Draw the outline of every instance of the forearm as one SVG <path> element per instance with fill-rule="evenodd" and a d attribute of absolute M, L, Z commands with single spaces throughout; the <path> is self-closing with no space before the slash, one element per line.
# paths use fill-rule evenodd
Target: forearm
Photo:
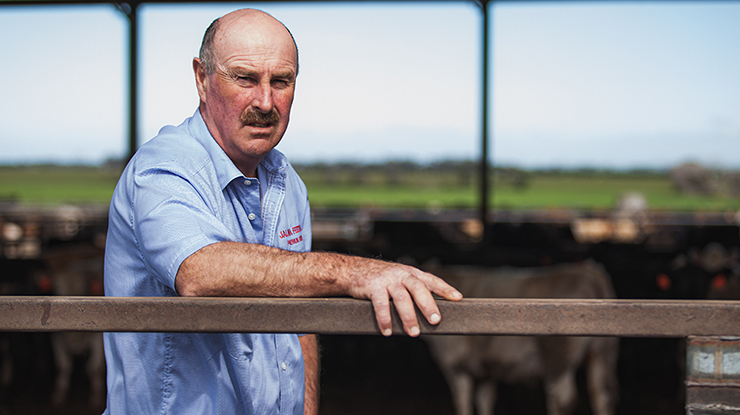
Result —
<path fill-rule="evenodd" d="M 304 253 L 287 251 L 262 245 L 233 242 L 221 242 L 204 247 L 187 258 L 181 265 L 176 277 L 176 289 L 181 296 L 233 296 L 256 297 L 301 297 L 347 295 L 346 288 L 339 281 L 348 279 L 346 272 L 348 267 L 342 266 L 343 262 L 352 261 L 351 257 L 327 253 Z"/>
<path fill-rule="evenodd" d="M 305 390 L 304 415 L 315 415 L 319 413 L 320 369 L 320 355 L 317 335 L 304 335 L 299 338 L 302 350 L 305 366 Z"/>
<path fill-rule="evenodd" d="M 298 297 L 351 296 L 357 298 L 371 300 L 380 331 L 387 336 L 392 334 L 392 322 L 390 306 L 392 300 L 407 334 L 414 336 L 420 335 L 415 309 L 415 304 L 430 324 L 437 324 L 441 317 L 432 293 L 439 295 L 444 299 L 456 301 L 462 299 L 462 295 L 439 278 L 415 268 L 379 260 L 331 253 L 303 253 L 286 251 L 261 245 L 235 242 L 220 242 L 202 248 L 184 260 L 177 273 L 175 283 L 178 294 L 184 296 Z"/>

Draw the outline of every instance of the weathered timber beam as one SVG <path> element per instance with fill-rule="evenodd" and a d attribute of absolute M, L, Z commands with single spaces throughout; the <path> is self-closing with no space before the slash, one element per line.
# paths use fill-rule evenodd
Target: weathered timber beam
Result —
<path fill-rule="evenodd" d="M 379 334 L 370 302 L 345 298 L 278 299 L 254 298 L 50 297 L 0 296 L 0 331 L 47 331 L 176 332 L 285 332 L 339 334 Z M 740 336 L 740 302 L 729 301 L 505 299 L 466 299 L 461 302 L 438 301 L 443 318 L 437 327 L 422 322 L 421 334 L 566 335 L 641 337 L 672 337 L 724 335 Z M 394 334 L 403 334 L 400 322 L 394 312 Z"/>

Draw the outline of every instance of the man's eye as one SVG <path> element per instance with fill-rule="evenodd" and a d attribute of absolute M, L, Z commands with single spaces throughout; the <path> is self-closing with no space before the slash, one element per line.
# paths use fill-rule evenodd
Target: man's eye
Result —
<path fill-rule="evenodd" d="M 255 83 L 255 79 L 249 76 L 237 76 L 236 79 L 241 83 L 250 83 L 248 84 Z"/>

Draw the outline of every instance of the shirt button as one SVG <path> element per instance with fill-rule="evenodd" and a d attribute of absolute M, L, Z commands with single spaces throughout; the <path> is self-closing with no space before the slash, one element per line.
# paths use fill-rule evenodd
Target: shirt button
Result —
<path fill-rule="evenodd" d="M 285 362 L 283 362 L 282 365 L 282 370 L 285 371 L 287 370 L 287 366 Z"/>
<path fill-rule="evenodd" d="M 250 220 L 254 220 L 256 219 L 256 215 L 254 213 L 250 213 L 248 216 L 249 221 Z"/>
<path fill-rule="evenodd" d="M 250 180 L 246 179 L 248 180 L 244 180 L 243 184 L 248 186 L 252 184 Z"/>

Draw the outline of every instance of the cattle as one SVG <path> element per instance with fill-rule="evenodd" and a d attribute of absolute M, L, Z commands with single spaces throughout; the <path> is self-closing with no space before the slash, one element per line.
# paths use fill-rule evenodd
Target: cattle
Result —
<path fill-rule="evenodd" d="M 572 413 L 577 403 L 576 371 L 585 365 L 590 400 L 594 415 L 611 415 L 615 413 L 618 391 L 616 368 L 620 339 L 611 337 L 521 336 L 463 336 L 431 335 L 424 337 L 430 347 L 430 351 L 448 383 L 457 415 L 472 415 L 475 409 L 478 415 L 493 414 L 497 393 L 497 383 L 510 384 L 540 382 L 544 386 L 548 415 L 566 415 Z M 591 261 L 536 268 L 485 268 L 465 266 L 438 267 L 428 266 L 423 268 L 443 278 L 457 288 L 468 298 L 614 298 L 615 294 L 608 276 L 601 265 Z"/>
<path fill-rule="evenodd" d="M 693 247 L 686 252 L 678 255 L 672 260 L 665 271 L 658 274 L 655 279 L 658 298 L 702 300 L 740 300 L 740 247 L 728 247 L 716 242 L 712 242 L 703 247 Z M 674 350 L 664 350 L 663 355 L 672 360 L 681 374 L 678 381 L 675 385 L 675 394 L 681 400 L 685 399 L 686 385 L 684 381 L 686 377 L 687 349 L 686 339 L 675 339 Z"/>
<path fill-rule="evenodd" d="M 738 299 L 733 297 L 738 293 L 733 292 L 733 285 L 737 284 L 736 279 L 740 272 L 740 248 L 736 247 L 728 248 L 719 243 L 713 242 L 702 248 L 695 247 L 677 256 L 656 275 L 655 280 L 656 293 L 658 298 L 682 299 Z"/>
<path fill-rule="evenodd" d="M 91 408 L 103 408 L 105 401 L 105 362 L 103 342 L 103 334 L 98 332 L 53 332 L 50 337 L 56 369 L 56 375 L 52 397 L 52 404 L 59 406 L 65 403 L 69 392 L 75 357 L 86 357 L 86 373 L 88 377 L 90 390 L 88 403 Z M 95 248 L 85 247 L 75 247 L 50 253 L 46 257 L 48 268 L 48 275 L 54 295 L 63 296 L 103 295 L 103 261 L 102 252 Z"/>

